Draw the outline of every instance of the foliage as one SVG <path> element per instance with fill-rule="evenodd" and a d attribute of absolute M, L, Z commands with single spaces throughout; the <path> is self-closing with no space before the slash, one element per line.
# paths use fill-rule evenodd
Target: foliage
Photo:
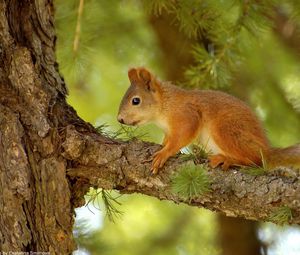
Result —
<path fill-rule="evenodd" d="M 200 196 L 210 191 L 210 180 L 206 172 L 206 168 L 202 165 L 198 165 L 190 164 L 192 165 L 187 165 L 178 170 L 178 173 L 172 178 L 171 183 L 171 188 L 173 192 L 178 194 L 181 197 L 186 200 L 187 199 L 191 200 L 192 199 Z"/>
<path fill-rule="evenodd" d="M 262 162 L 262 166 L 258 166 L 244 167 L 241 171 L 247 174 L 254 176 L 258 176 L 263 175 L 267 173 L 269 169 L 267 165 L 267 163 L 262 151 L 260 151 L 261 158 Z"/>
<path fill-rule="evenodd" d="M 207 149 L 205 145 L 198 144 L 194 143 L 196 144 L 192 144 L 182 149 L 181 152 L 184 154 L 180 157 L 187 161 L 192 160 L 197 165 L 204 163 L 206 163 L 208 160 L 209 155 L 211 154 Z"/>
<path fill-rule="evenodd" d="M 148 137 L 147 136 L 146 132 L 142 129 L 138 127 L 127 126 L 125 125 L 120 125 L 119 129 L 115 130 L 112 130 L 109 125 L 105 124 L 102 124 L 98 126 L 97 125 L 96 129 L 98 132 L 104 135 L 113 139 L 121 139 L 127 141 L 131 140 L 132 139 L 145 139 Z"/>
<path fill-rule="evenodd" d="M 232 72 L 236 69 L 236 64 L 242 61 L 242 52 L 247 43 L 244 33 L 252 35 L 257 38 L 261 36 L 272 28 L 271 18 L 274 14 L 274 8 L 278 1 L 272 0 L 258 2 L 254 0 L 246 1 L 236 1 L 230 0 L 225 2 L 220 0 L 210 1 L 188 0 L 186 1 L 146 1 L 146 8 L 157 15 L 161 15 L 164 11 L 173 14 L 176 19 L 176 23 L 183 32 L 189 37 L 198 39 L 200 42 L 195 45 L 192 53 L 194 57 L 195 64 L 186 70 L 187 84 L 197 87 L 210 87 L 217 88 L 229 86 L 232 76 Z"/>
<path fill-rule="evenodd" d="M 266 169 L 265 169 L 262 167 L 245 167 L 247 168 L 242 168 L 241 171 L 246 174 L 248 174 L 254 176 L 258 176 L 266 174 Z"/>
<path fill-rule="evenodd" d="M 283 225 L 288 224 L 289 220 L 292 219 L 292 212 L 291 208 L 287 207 L 288 206 L 285 206 L 275 209 L 269 217 L 268 220 L 275 223 L 279 225 Z"/>
<path fill-rule="evenodd" d="M 87 195 L 86 194 L 87 200 L 86 206 L 89 207 L 89 204 L 92 203 L 93 207 L 100 210 L 100 205 L 101 203 L 99 199 L 101 198 L 102 203 L 104 206 L 106 213 L 106 215 L 110 221 L 115 222 L 115 219 L 121 217 L 122 213 L 122 212 L 116 207 L 121 205 L 121 204 L 118 199 L 119 199 L 120 195 L 116 197 L 113 196 L 110 191 L 102 189 L 98 190 L 90 190 L 90 191 Z"/>
<path fill-rule="evenodd" d="M 216 242 L 216 233 L 212 230 L 217 228 L 215 218 L 209 211 L 196 208 L 191 208 L 185 205 L 176 205 L 167 201 L 163 202 L 157 199 L 140 195 L 132 196 L 123 195 L 120 199 L 124 213 L 121 220 L 117 220 L 113 223 L 107 219 L 103 221 L 103 226 L 99 230 L 88 233 L 84 235 L 77 235 L 82 248 L 86 248 L 91 255 L 96 255 L 100 254 L 107 255 L 138 255 L 142 254 L 171 255 L 177 254 L 181 252 L 185 254 L 198 255 L 218 255 L 220 252 Z"/>

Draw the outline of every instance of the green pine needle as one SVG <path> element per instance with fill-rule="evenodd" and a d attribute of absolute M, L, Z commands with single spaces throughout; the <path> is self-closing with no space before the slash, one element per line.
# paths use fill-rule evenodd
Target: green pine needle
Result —
<path fill-rule="evenodd" d="M 184 199 L 192 199 L 200 196 L 205 193 L 210 191 L 210 186 L 211 182 L 207 174 L 205 167 L 201 166 L 192 165 L 188 165 L 180 169 L 177 175 L 174 176 L 171 181 L 171 188 L 173 192 L 177 194 Z"/>
<path fill-rule="evenodd" d="M 209 150 L 208 152 L 205 145 L 203 145 L 193 144 L 186 148 L 185 147 L 184 153 L 182 157 L 185 161 L 193 160 L 196 163 L 194 164 L 199 164 L 204 163 L 210 154 Z"/>
<path fill-rule="evenodd" d="M 165 0 L 151 0 L 153 1 L 144 0 L 143 3 L 143 5 L 147 12 L 152 13 L 157 16 L 162 14 L 164 10 L 165 11 L 170 11 L 170 9 L 173 9 L 173 1 Z"/>
<path fill-rule="evenodd" d="M 93 207 L 99 210 L 101 210 L 100 205 L 102 201 L 103 204 L 105 209 L 106 215 L 110 221 L 115 222 L 115 218 L 120 218 L 123 213 L 123 212 L 116 207 L 121 205 L 121 203 L 117 199 L 121 196 L 113 197 L 113 196 L 110 191 L 104 190 L 103 189 L 97 190 L 91 189 L 87 194 L 86 196 L 90 198 L 88 200 L 86 204 L 86 205 L 91 212 L 92 212 L 89 207 L 89 204 L 92 203 Z"/>
<path fill-rule="evenodd" d="M 138 139 L 145 138 L 147 134 L 146 133 L 142 133 L 140 128 L 138 127 L 134 127 L 123 125 L 122 126 L 121 124 L 120 129 L 113 133 L 113 137 L 111 137 L 115 139 L 117 138 L 122 139 L 126 141 L 136 138 Z"/>
<path fill-rule="evenodd" d="M 266 174 L 266 169 L 265 169 L 262 167 L 246 167 L 248 168 L 244 168 L 240 171 L 242 172 L 249 175 L 254 176 L 260 176 Z"/>
<path fill-rule="evenodd" d="M 292 218 L 292 209 L 287 206 L 282 206 L 273 211 L 271 215 L 269 216 L 268 220 L 275 223 L 279 225 L 283 225 L 288 224 L 289 220 L 293 219 Z"/>
<path fill-rule="evenodd" d="M 185 152 L 181 157 L 184 161 L 188 161 L 193 160 L 193 161 L 197 160 L 197 158 L 194 154 L 190 153 L 185 154 Z"/>
<path fill-rule="evenodd" d="M 113 222 L 115 222 L 116 217 L 117 218 L 120 218 L 123 213 L 123 212 L 118 209 L 117 206 L 120 206 L 121 204 L 118 200 L 119 196 L 117 197 L 113 197 L 110 192 L 102 189 L 101 192 L 102 200 L 104 204 L 106 210 L 106 214 L 109 220 Z"/>
<path fill-rule="evenodd" d="M 145 138 L 147 135 L 146 133 L 142 133 L 140 128 L 138 127 L 134 127 L 122 125 L 120 125 L 120 127 L 118 130 L 114 131 L 110 129 L 109 125 L 105 124 L 103 124 L 96 127 L 97 132 L 101 133 L 101 134 L 113 139 L 120 139 L 126 141 L 136 138 L 137 139 Z"/>
<path fill-rule="evenodd" d="M 243 168 L 241 171 L 246 174 L 252 175 L 253 176 L 257 176 L 264 175 L 268 172 L 268 168 L 266 160 L 262 151 L 261 149 L 260 152 L 262 162 L 262 166 L 256 166 Z"/>
<path fill-rule="evenodd" d="M 96 131 L 101 134 L 109 137 L 111 136 L 111 132 L 109 130 L 109 125 L 106 123 L 104 123 L 100 125 L 95 127 Z"/>

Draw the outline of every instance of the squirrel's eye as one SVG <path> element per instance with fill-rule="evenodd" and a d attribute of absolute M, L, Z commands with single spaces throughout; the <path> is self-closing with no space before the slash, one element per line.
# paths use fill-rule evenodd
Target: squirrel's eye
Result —
<path fill-rule="evenodd" d="M 132 104 L 135 105 L 141 104 L 140 103 L 140 98 L 136 97 L 135 96 L 132 100 Z"/>

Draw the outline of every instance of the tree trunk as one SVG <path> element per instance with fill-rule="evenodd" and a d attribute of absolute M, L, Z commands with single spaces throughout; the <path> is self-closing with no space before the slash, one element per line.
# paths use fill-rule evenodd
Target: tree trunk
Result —
<path fill-rule="evenodd" d="M 115 141 L 98 134 L 92 126 L 79 118 L 71 107 L 65 103 L 66 88 L 63 80 L 59 74 L 55 60 L 55 34 L 53 24 L 53 4 L 51 0 L 1 0 L 0 5 L 0 179 L 0 251 L 4 252 L 15 251 L 37 251 L 60 255 L 71 254 L 75 247 L 72 234 L 74 208 L 84 203 L 83 196 L 90 187 L 119 190 L 124 193 L 138 192 L 160 198 L 208 208 L 212 210 L 221 211 L 228 215 L 254 219 L 267 220 L 273 211 L 283 206 L 289 207 L 293 215 L 288 222 L 300 224 L 300 187 L 298 178 L 282 178 L 274 175 L 250 176 L 235 170 L 223 172 L 218 169 L 207 172 L 211 181 L 211 192 L 200 197 L 185 201 L 170 190 L 170 177 L 182 166 L 189 162 L 181 158 L 175 157 L 169 160 L 159 175 L 153 176 L 149 173 L 150 163 L 142 163 L 160 147 L 134 139 L 128 142 Z"/>
<path fill-rule="evenodd" d="M 1 56 L 0 71 L 0 196 L 0 251 L 4 252 L 15 251 L 38 251 L 51 252 L 51 254 L 70 254 L 75 247 L 72 236 L 73 214 L 73 208 L 71 202 L 70 185 L 66 177 L 67 160 L 60 156 L 61 124 L 65 117 L 59 114 L 57 104 L 64 105 L 66 92 L 65 84 L 58 73 L 55 58 L 55 36 L 53 24 L 53 5 L 51 1 L 8 0 L 0 2 L 0 52 Z"/>

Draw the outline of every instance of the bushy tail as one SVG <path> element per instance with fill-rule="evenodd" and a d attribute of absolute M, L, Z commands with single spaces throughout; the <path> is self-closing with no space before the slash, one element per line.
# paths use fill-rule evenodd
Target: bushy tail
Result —
<path fill-rule="evenodd" d="M 271 169 L 282 166 L 283 167 L 287 167 L 300 169 L 300 144 L 298 144 L 285 148 L 271 148 L 271 149 L 264 153 L 264 157 L 263 159 L 264 163 L 268 169 Z"/>

